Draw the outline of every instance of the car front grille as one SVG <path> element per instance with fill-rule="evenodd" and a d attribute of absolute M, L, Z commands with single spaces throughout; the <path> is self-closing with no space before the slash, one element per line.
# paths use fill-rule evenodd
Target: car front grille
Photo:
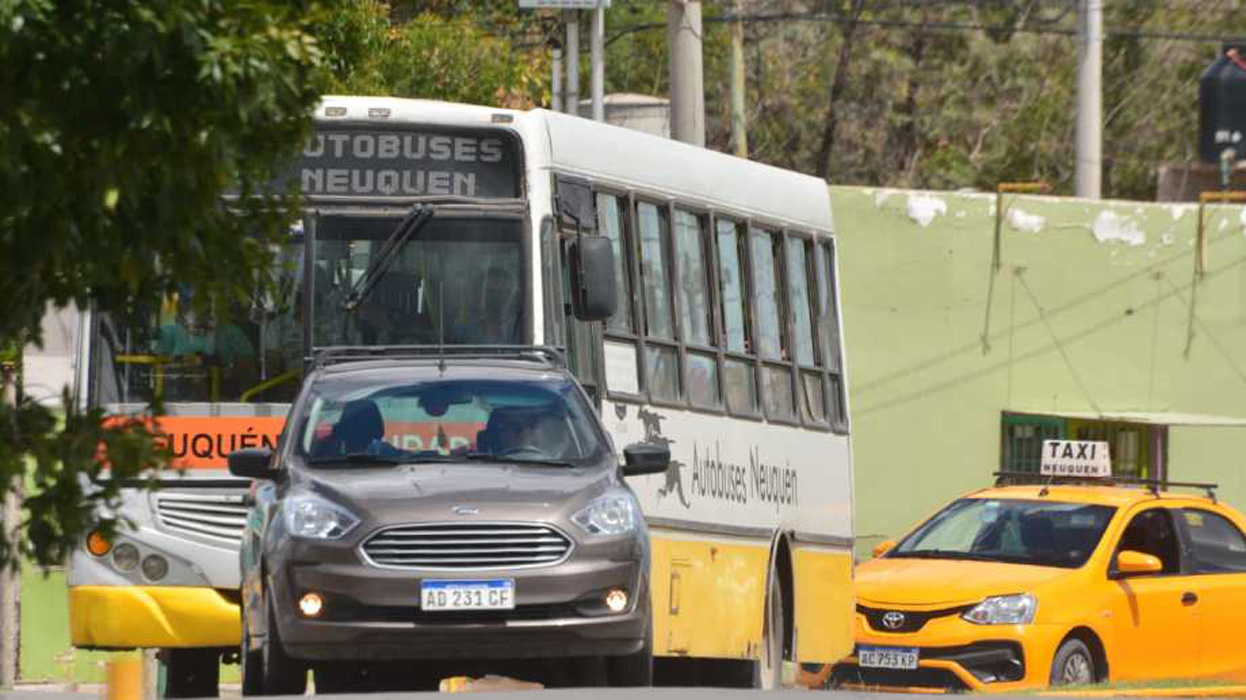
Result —
<path fill-rule="evenodd" d="M 366 559 L 372 564 L 383 567 L 411 569 L 442 569 L 461 570 L 513 568 L 552 565 L 564 561 L 570 554 L 573 545 L 571 539 L 554 526 L 531 523 L 479 523 L 465 524 L 456 522 L 406 525 L 386 528 L 369 538 L 362 547 Z"/>
<path fill-rule="evenodd" d="M 158 493 L 155 497 L 156 511 L 160 524 L 169 531 L 199 536 L 238 545 L 246 523 L 248 507 L 244 503 L 243 494 L 210 494 L 178 492 L 174 493 Z"/>

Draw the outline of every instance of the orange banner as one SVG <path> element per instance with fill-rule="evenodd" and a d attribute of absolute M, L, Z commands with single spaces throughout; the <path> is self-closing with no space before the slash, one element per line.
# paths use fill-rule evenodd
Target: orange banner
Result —
<path fill-rule="evenodd" d="M 158 420 L 159 432 L 164 435 L 174 456 L 172 464 L 177 467 L 209 469 L 223 469 L 227 467 L 228 453 L 241 449 L 266 447 L 275 451 L 279 435 L 285 423 L 285 417 L 203 417 L 165 416 Z"/>

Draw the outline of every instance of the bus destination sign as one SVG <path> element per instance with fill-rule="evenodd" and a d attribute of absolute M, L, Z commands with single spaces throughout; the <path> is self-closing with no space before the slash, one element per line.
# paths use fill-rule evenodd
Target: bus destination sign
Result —
<path fill-rule="evenodd" d="M 480 198 L 516 198 L 520 196 L 518 151 L 513 137 L 499 131 L 415 129 L 379 129 L 343 125 L 330 128 L 321 126 L 283 180 L 295 176 L 304 196 L 389 197 L 411 197 L 447 195 Z"/>

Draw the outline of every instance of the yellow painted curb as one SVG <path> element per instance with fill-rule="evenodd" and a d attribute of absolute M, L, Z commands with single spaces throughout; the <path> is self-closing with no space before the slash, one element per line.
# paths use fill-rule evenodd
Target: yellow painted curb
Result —
<path fill-rule="evenodd" d="M 1091 691 L 1087 690 L 1044 692 L 1038 694 L 1045 696 L 1062 697 L 1096 698 L 1105 697 L 1134 697 L 1181 698 L 1230 697 L 1246 697 L 1246 685 L 1232 685 L 1226 686 L 1186 687 L 1170 688 L 1135 688 Z"/>

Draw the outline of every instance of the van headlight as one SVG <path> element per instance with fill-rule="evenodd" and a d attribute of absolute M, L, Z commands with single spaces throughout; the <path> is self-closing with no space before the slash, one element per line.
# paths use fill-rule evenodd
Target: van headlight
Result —
<path fill-rule="evenodd" d="M 359 519 L 348 511 L 317 496 L 303 495 L 291 497 L 286 501 L 285 508 L 286 527 L 293 536 L 315 539 L 332 540 L 341 538 L 358 524 Z"/>
<path fill-rule="evenodd" d="M 963 619 L 976 624 L 1028 624 L 1032 622 L 1036 613 L 1037 603 L 1036 599 L 1031 594 L 1017 594 L 1013 595 L 989 597 L 962 615 Z"/>
<path fill-rule="evenodd" d="M 574 515 L 571 519 L 590 535 L 620 535 L 632 532 L 636 529 L 640 509 L 631 494 L 607 494 L 594 499 L 585 508 Z"/>

